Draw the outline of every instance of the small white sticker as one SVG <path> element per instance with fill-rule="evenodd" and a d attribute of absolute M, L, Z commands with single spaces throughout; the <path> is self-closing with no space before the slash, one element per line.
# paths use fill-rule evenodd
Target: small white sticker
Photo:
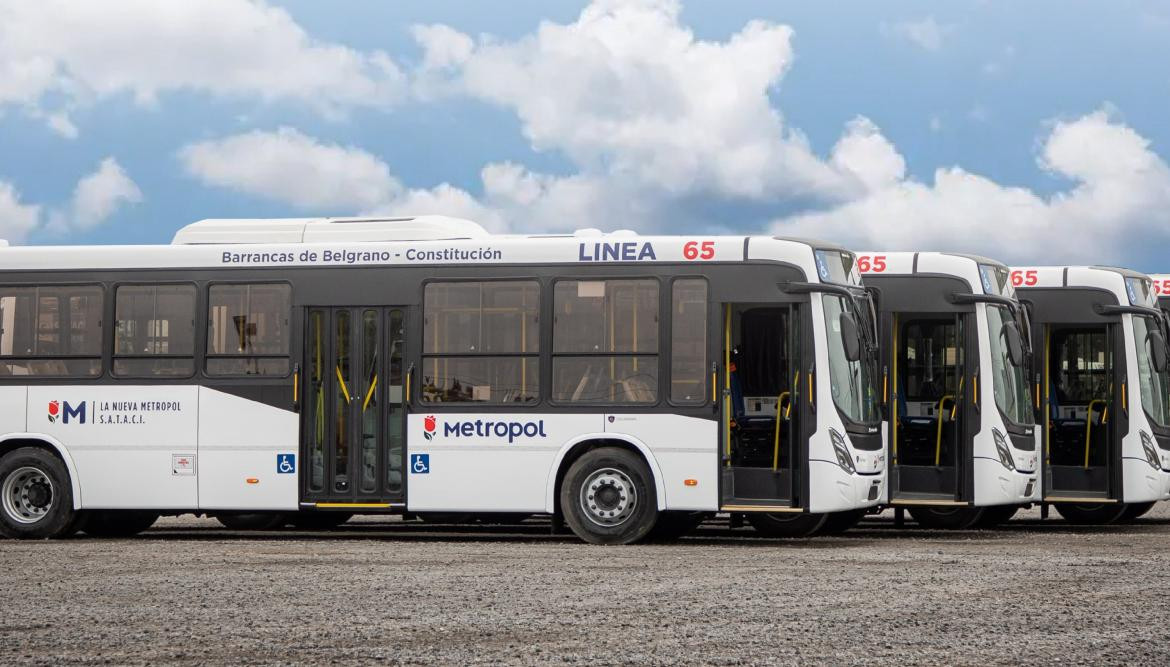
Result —
<path fill-rule="evenodd" d="M 195 455 L 179 455 L 177 454 L 172 456 L 172 474 L 175 476 L 195 476 Z"/>

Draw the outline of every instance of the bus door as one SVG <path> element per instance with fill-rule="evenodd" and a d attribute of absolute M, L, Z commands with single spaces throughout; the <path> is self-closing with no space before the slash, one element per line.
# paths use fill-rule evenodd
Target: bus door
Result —
<path fill-rule="evenodd" d="M 799 401 L 802 377 L 801 354 L 802 309 L 799 304 L 728 304 L 722 305 L 722 435 L 722 509 L 767 508 L 772 511 L 800 508 L 801 473 L 808 453 L 800 437 L 801 407 Z"/>
<path fill-rule="evenodd" d="M 891 410 L 891 473 L 890 484 L 892 504 L 935 504 L 951 502 L 966 504 L 963 491 L 964 474 L 969 465 L 969 449 L 965 429 L 968 420 L 964 398 L 975 389 L 969 386 L 974 380 L 967 371 L 968 332 L 975 330 L 968 323 L 970 315 L 961 313 L 947 314 L 942 313 L 920 314 L 894 313 L 893 318 L 893 358 L 891 362 L 893 390 Z"/>
<path fill-rule="evenodd" d="M 405 310 L 393 307 L 309 307 L 306 315 L 305 355 L 302 371 L 302 504 L 335 509 L 387 508 L 403 503 L 405 495 L 403 470 L 404 448 L 403 360 L 405 339 Z"/>
<path fill-rule="evenodd" d="M 1044 328 L 1044 380 L 1046 405 L 1044 422 L 1045 434 L 1045 501 L 1120 499 L 1120 486 L 1114 478 L 1114 471 L 1121 471 L 1121 457 L 1117 425 L 1124 417 L 1117 410 L 1121 396 L 1125 393 L 1124 378 L 1118 371 L 1116 360 L 1123 353 L 1117 324 L 1102 323 L 1090 325 L 1047 324 Z"/>

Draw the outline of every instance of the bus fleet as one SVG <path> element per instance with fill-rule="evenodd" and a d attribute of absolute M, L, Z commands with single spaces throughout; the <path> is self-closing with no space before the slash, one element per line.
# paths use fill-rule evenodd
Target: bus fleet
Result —
<path fill-rule="evenodd" d="M 1080 524 L 1134 519 L 1170 495 L 1170 410 L 1165 287 L 1170 279 L 1103 267 L 1011 267 L 977 256 L 928 252 L 856 253 L 826 241 L 760 236 L 641 236 L 628 232 L 527 236 L 493 235 L 469 220 L 425 217 L 201 221 L 181 229 L 170 246 L 8 247 L 0 243 L 0 535 L 15 538 L 134 535 L 164 516 L 191 513 L 216 517 L 228 527 L 337 526 L 354 514 L 391 513 L 423 518 L 548 515 L 588 543 L 619 544 L 682 534 L 713 513 L 725 513 L 767 535 L 796 536 L 845 530 L 867 514 L 893 508 L 929 528 L 992 526 L 1035 504 Z"/>

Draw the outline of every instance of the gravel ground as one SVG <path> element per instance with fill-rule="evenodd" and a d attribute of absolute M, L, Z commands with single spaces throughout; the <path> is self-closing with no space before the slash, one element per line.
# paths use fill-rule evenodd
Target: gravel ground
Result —
<path fill-rule="evenodd" d="M 213 521 L 186 517 L 164 519 L 138 539 L 104 541 L 81 538 L 57 542 L 0 542 L 0 663 L 414 663 L 789 664 L 806 663 L 1013 664 L 1170 662 L 1170 607 L 1162 587 L 1170 567 L 1170 507 L 1165 502 L 1135 525 L 1080 529 L 1031 512 L 994 531 L 939 532 L 895 529 L 887 514 L 842 536 L 799 540 L 765 540 L 716 520 L 677 544 L 592 548 L 532 520 L 521 527 L 452 528 L 362 516 L 333 533 L 226 531 Z"/>

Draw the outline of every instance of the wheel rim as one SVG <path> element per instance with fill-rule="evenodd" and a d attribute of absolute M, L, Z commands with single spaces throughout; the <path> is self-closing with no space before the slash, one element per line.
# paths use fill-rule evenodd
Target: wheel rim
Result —
<path fill-rule="evenodd" d="M 51 508 L 54 500 L 54 488 L 52 482 L 44 471 L 34 467 L 22 467 L 12 472 L 4 481 L 0 494 L 3 498 L 3 507 L 6 515 L 12 520 L 21 524 L 32 524 L 41 520 Z"/>
<path fill-rule="evenodd" d="M 629 476 L 620 470 L 605 467 L 590 474 L 581 488 L 579 502 L 583 514 L 591 521 L 600 526 L 611 527 L 620 525 L 631 517 L 637 505 L 637 494 L 633 482 Z"/>

